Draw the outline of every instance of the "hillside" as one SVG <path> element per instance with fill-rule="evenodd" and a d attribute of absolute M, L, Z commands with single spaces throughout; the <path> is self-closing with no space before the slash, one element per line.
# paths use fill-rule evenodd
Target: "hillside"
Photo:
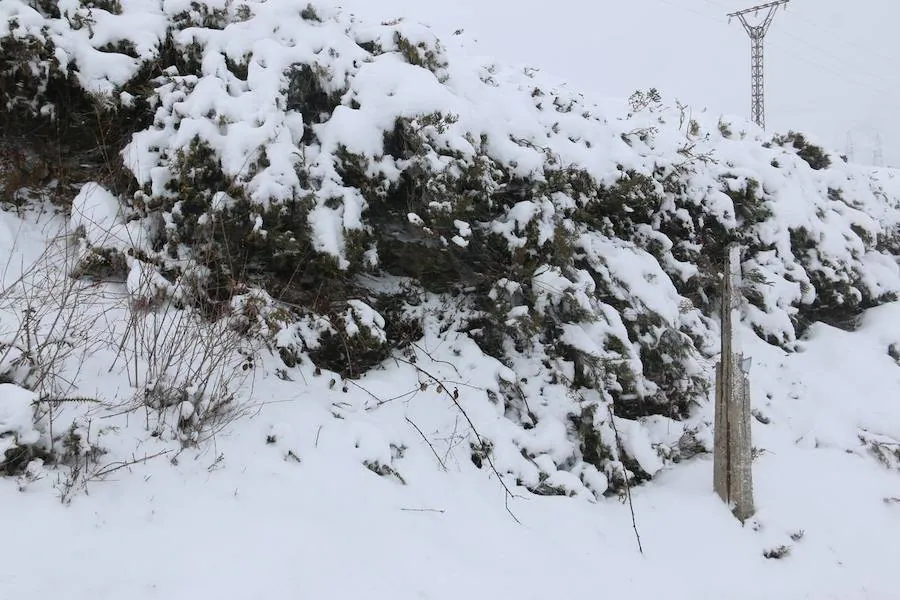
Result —
<path fill-rule="evenodd" d="M 900 183 L 896 172 L 856 166 L 797 132 L 774 133 L 691 108 L 650 89 L 602 105 L 531 70 L 482 63 L 410 22 L 363 23 L 320 2 L 121 0 L 98 3 L 6 0 L 0 4 L 0 95 L 6 107 L 0 142 L 0 255 L 7 257 L 0 282 L 0 488 L 6 507 L 0 522 L 18 541 L 2 555 L 12 577 L 0 582 L 9 597 L 41 598 L 73 587 L 84 597 L 427 597 L 532 597 L 595 592 L 719 598 L 734 578 L 752 578 L 759 588 L 727 592 L 738 597 L 890 598 L 889 560 L 900 536 L 898 357 Z M 718 351 L 718 285 L 725 248 L 734 242 L 744 246 L 743 334 L 752 363 L 758 516 L 742 527 L 711 494 L 711 378 Z M 49 577 L 34 559 L 49 547 L 64 548 Z"/>

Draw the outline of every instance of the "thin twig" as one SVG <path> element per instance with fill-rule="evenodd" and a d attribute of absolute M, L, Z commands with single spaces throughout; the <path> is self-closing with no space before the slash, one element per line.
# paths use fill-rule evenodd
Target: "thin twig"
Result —
<path fill-rule="evenodd" d="M 454 448 L 465 439 L 461 435 L 457 442 L 457 435 L 459 424 L 459 417 L 457 414 L 454 421 L 454 427 L 452 432 L 447 440 L 447 448 L 444 457 L 445 464 L 449 459 L 451 453 Z"/>
<path fill-rule="evenodd" d="M 419 387 L 409 391 L 387 399 L 382 399 L 366 388 L 352 379 L 346 379 L 345 382 L 351 384 L 364 392 L 377 402 L 374 406 L 367 407 L 365 410 L 371 410 L 378 407 L 395 400 L 401 399 L 407 396 L 413 396 L 419 392 Z"/>
<path fill-rule="evenodd" d="M 140 458 L 134 458 L 129 461 L 119 461 L 110 463 L 92 474 L 90 479 L 95 480 L 108 475 L 121 469 L 130 467 L 139 464 L 147 462 L 155 458 L 171 453 L 174 450 L 170 449 Z"/>
<path fill-rule="evenodd" d="M 475 436 L 479 444 L 480 448 L 485 449 L 486 445 L 484 439 L 478 431 L 475 425 L 465 410 L 458 401 L 457 397 L 446 388 L 448 387 L 442 384 L 442 380 L 416 364 L 397 355 L 396 360 L 411 366 L 422 374 L 428 377 L 436 383 L 441 391 L 449 398 L 463 416 L 469 425 L 470 429 Z M 521 524 L 521 522 L 512 511 L 509 506 L 508 501 L 510 497 L 517 498 L 512 492 L 497 469 L 490 455 L 490 451 L 486 451 L 484 455 L 492 471 L 497 477 L 500 484 L 503 488 L 505 493 L 505 507 L 507 511 L 516 523 Z"/>
<path fill-rule="evenodd" d="M 456 387 L 465 388 L 483 392 L 487 391 L 487 388 L 464 382 L 454 380 L 446 379 L 441 382 L 445 385 L 452 385 Z"/>
<path fill-rule="evenodd" d="M 530 408 L 527 398 L 520 384 L 517 381 L 514 386 L 520 397 L 525 407 L 528 414 L 529 419 L 532 419 L 532 425 L 537 425 L 534 421 L 534 414 Z"/>
<path fill-rule="evenodd" d="M 642 544 L 637 526 L 630 488 L 630 484 L 627 470 L 623 463 L 623 472 L 627 499 L 629 506 L 633 528 L 636 538 L 639 551 L 643 555 Z M 620 456 L 624 453 L 621 441 L 615 422 L 615 420 L 611 405 L 607 404 L 607 407 L 610 418 L 610 422 L 615 436 L 617 447 Z"/>
<path fill-rule="evenodd" d="M 427 438 L 420 428 L 406 415 L 405 419 L 419 434 L 429 447 L 442 468 L 442 470 L 446 472 L 448 470 L 444 462 L 438 454 L 432 443 Z"/>
<path fill-rule="evenodd" d="M 456 372 L 457 376 L 461 377 L 461 374 L 455 365 L 448 361 L 441 360 L 435 359 L 431 353 L 423 348 L 417 343 L 413 342 L 411 345 L 427 356 L 433 363 L 446 365 L 452 368 Z"/>

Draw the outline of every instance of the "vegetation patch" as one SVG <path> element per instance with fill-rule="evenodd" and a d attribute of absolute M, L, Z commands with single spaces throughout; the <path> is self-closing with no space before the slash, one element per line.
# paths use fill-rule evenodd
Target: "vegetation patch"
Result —
<path fill-rule="evenodd" d="M 784 135 L 777 135 L 773 138 L 773 142 L 778 145 L 785 147 L 790 146 L 796 151 L 797 155 L 807 163 L 812 169 L 817 170 L 828 169 L 831 165 L 831 160 L 826 151 L 822 148 L 808 142 L 805 136 L 801 133 L 791 131 Z"/>

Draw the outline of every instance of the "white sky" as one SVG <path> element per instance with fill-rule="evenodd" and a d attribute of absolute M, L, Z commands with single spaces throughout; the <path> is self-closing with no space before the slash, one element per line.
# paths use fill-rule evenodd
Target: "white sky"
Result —
<path fill-rule="evenodd" d="M 427 23 L 442 37 L 462 27 L 474 51 L 510 64 L 526 63 L 561 77 L 583 92 L 605 97 L 627 97 L 633 90 L 654 87 L 700 108 L 749 117 L 750 91 L 750 40 L 736 19 L 729 24 L 726 13 L 759 3 L 753 0 L 336 0 L 339 5 L 367 20 L 383 20 L 400 16 Z M 766 107 L 768 130 L 799 129 L 813 134 L 821 142 L 837 150 L 852 153 L 856 161 L 873 162 L 880 144 L 884 163 L 900 167 L 900 0 L 792 0 L 786 10 L 779 10 L 766 40 Z"/>

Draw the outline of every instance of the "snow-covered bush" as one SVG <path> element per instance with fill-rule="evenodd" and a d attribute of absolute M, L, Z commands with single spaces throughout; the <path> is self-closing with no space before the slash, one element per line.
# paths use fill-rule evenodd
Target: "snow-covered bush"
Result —
<path fill-rule="evenodd" d="M 533 73 L 470 62 L 444 47 L 427 28 L 401 21 L 368 27 L 328 6 L 298 0 L 190 2 L 67 2 L 58 8 L 36 0 L 7 0 L 0 9 L 0 88 L 10 116 L 54 126 L 95 141 L 107 169 L 76 198 L 71 209 L 83 236 L 80 274 L 153 283 L 151 287 L 128 284 L 137 310 L 195 306 L 213 323 L 224 317 L 267 339 L 290 366 L 308 357 L 321 367 L 356 378 L 426 332 L 427 305 L 449 317 L 436 329 L 466 333 L 486 356 L 513 372 L 485 396 L 521 431 L 557 424 L 570 444 L 546 462 L 537 437 L 518 436 L 511 446 L 489 436 L 473 449 L 473 460 L 488 452 L 533 490 L 567 492 L 577 480 L 600 494 L 629 476 L 650 477 L 660 468 L 658 454 L 677 457 L 678 440 L 653 441 L 634 423 L 651 418 L 682 418 L 708 397 L 709 365 L 717 350 L 716 313 L 721 263 L 730 242 L 744 245 L 746 319 L 762 336 L 789 349 L 812 319 L 841 320 L 900 292 L 897 262 L 900 188 L 892 176 L 833 160 L 798 133 L 772 137 L 755 127 L 701 114 L 688 121 L 655 90 L 638 93 L 616 114 Z M 541 385 L 524 391 L 514 373 L 537 364 Z M 199 400 L 181 397 L 178 420 L 192 419 Z M 148 395 L 165 379 L 166 367 L 148 380 Z M 536 398 L 551 398 L 552 409 L 522 406 Z M 102 204 L 101 220 L 77 217 Z"/>
<path fill-rule="evenodd" d="M 36 394 L 10 383 L 0 383 L 0 474 L 15 475 L 23 472 L 30 461 L 36 458 L 44 458 L 50 455 L 39 445 L 42 435 L 35 427 L 35 405 L 38 399 Z"/>
<path fill-rule="evenodd" d="M 831 160 L 826 151 L 821 147 L 810 143 L 802 133 L 791 131 L 784 135 L 777 135 L 773 138 L 773 142 L 786 148 L 789 144 L 796 151 L 797 155 L 805 161 L 812 169 L 819 170 L 828 168 L 831 164 Z"/>

